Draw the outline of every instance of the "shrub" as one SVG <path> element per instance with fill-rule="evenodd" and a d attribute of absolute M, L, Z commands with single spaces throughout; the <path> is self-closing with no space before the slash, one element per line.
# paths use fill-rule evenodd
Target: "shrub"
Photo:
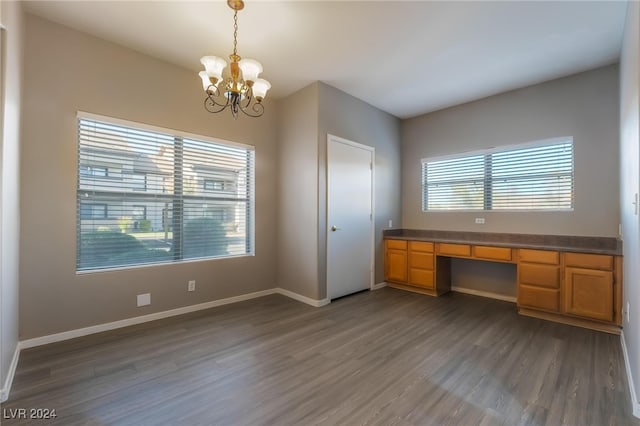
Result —
<path fill-rule="evenodd" d="M 209 217 L 202 217 L 189 220 L 185 223 L 183 235 L 184 241 L 184 258 L 193 258 L 211 256 L 221 256 L 227 254 L 226 230 L 223 224 L 220 220 Z"/>
<path fill-rule="evenodd" d="M 120 217 L 117 221 L 119 227 L 122 233 L 124 233 L 132 229 L 134 221 L 129 217 Z"/>
<path fill-rule="evenodd" d="M 145 246 L 133 236 L 118 231 L 110 230 L 100 230 L 96 231 L 82 233 L 80 237 L 79 256 L 79 265 L 82 267 L 91 267 L 108 266 L 113 264 L 112 259 L 115 251 L 119 254 L 146 250 Z"/>
<path fill-rule="evenodd" d="M 138 221 L 138 227 L 139 231 L 144 232 L 151 232 L 152 230 L 152 225 L 151 220 L 145 219 L 143 219 Z"/>

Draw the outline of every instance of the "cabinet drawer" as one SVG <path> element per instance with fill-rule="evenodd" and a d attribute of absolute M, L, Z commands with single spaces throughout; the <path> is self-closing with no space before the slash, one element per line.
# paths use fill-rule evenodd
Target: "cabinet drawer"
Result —
<path fill-rule="evenodd" d="M 511 261 L 512 259 L 512 249 L 503 247 L 479 246 L 474 246 L 473 250 L 474 254 L 474 257 L 484 259 L 496 260 Z"/>
<path fill-rule="evenodd" d="M 613 256 L 607 255 L 576 253 L 565 253 L 564 256 L 565 266 L 570 267 L 575 267 L 592 269 L 609 270 L 613 270 Z"/>
<path fill-rule="evenodd" d="M 558 290 L 537 287 L 519 286 L 517 300 L 519 306 L 541 309 L 558 312 L 559 310 L 559 303 L 560 299 Z"/>
<path fill-rule="evenodd" d="M 430 270 L 434 270 L 434 254 L 430 253 L 417 252 L 411 251 L 409 255 L 409 268 L 416 268 Z"/>
<path fill-rule="evenodd" d="M 543 287 L 554 289 L 559 289 L 560 285 L 560 266 L 529 264 L 522 263 L 518 265 L 518 283 L 532 286 Z"/>
<path fill-rule="evenodd" d="M 537 263 L 550 264 L 558 265 L 560 260 L 559 252 L 555 251 L 540 250 L 526 249 L 519 249 L 519 260 L 525 262 Z"/>
<path fill-rule="evenodd" d="M 471 245 L 461 244 L 437 243 L 437 253 L 442 255 L 463 256 L 470 256 L 471 252 Z"/>
<path fill-rule="evenodd" d="M 412 251 L 419 251 L 424 252 L 433 253 L 434 249 L 434 243 L 432 242 L 424 242 L 412 241 L 410 242 L 409 243 L 409 249 Z"/>
<path fill-rule="evenodd" d="M 432 271 L 411 268 L 409 272 L 409 284 L 422 287 L 430 288 L 434 288 L 434 272 Z"/>
<path fill-rule="evenodd" d="M 386 240 L 386 244 L 387 248 L 392 249 L 406 250 L 407 248 L 407 241 L 403 240 Z"/>

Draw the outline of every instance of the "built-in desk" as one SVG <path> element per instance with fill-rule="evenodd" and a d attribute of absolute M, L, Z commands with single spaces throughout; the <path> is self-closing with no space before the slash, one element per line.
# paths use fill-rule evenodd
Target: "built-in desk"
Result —
<path fill-rule="evenodd" d="M 621 241 L 615 238 L 536 235 L 416 230 L 388 230 L 384 232 L 385 252 L 385 279 L 389 286 L 433 296 L 438 296 L 451 290 L 451 258 L 458 258 L 517 264 L 517 308 L 521 314 L 619 334 L 622 317 L 622 252 Z"/>

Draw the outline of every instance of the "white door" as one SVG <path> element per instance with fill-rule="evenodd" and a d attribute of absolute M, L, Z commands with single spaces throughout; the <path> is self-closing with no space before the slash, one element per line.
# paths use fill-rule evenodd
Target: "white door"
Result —
<path fill-rule="evenodd" d="M 370 147 L 329 135 L 327 149 L 327 290 L 328 298 L 332 299 L 371 288 L 373 277 L 373 171 L 374 149 Z"/>

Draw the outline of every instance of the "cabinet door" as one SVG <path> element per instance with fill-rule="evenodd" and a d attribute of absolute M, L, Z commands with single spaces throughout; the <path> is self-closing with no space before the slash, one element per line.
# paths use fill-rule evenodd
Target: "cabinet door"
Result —
<path fill-rule="evenodd" d="M 565 282 L 564 307 L 566 313 L 587 318 L 609 321 L 613 321 L 614 317 L 614 306 L 613 301 L 614 297 L 613 278 L 613 272 L 607 271 L 566 267 L 565 270 Z"/>
<path fill-rule="evenodd" d="M 387 249 L 386 254 L 386 280 L 391 282 L 406 283 L 407 281 L 407 273 L 408 269 L 407 260 L 407 250 Z"/>

